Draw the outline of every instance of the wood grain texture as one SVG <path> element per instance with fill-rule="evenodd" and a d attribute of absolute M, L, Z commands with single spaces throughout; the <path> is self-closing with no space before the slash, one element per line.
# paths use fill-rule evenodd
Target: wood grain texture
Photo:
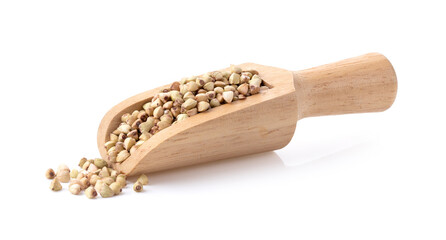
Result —
<path fill-rule="evenodd" d="M 383 111 L 389 108 L 395 100 L 397 91 L 397 81 L 395 72 L 391 64 L 386 57 L 378 53 L 371 53 L 365 55 L 305 70 L 294 72 L 295 86 L 298 97 L 299 119 L 306 117 L 330 115 L 353 113 L 374 112 Z"/>
<path fill-rule="evenodd" d="M 294 134 L 295 127 L 297 120 L 297 98 L 294 87 L 293 75 L 291 71 L 249 63 L 238 65 L 244 69 L 257 69 L 260 73 L 260 77 L 273 87 L 267 91 L 229 104 L 225 104 L 204 113 L 198 114 L 163 130 L 155 135 L 147 141 L 133 154 L 121 164 L 114 164 L 117 169 L 129 175 L 159 171 L 177 167 L 273 150 L 281 148 L 288 144 Z M 98 145 L 102 158 L 106 158 L 104 143 L 108 140 L 110 132 L 120 124 L 120 115 L 138 109 L 154 95 L 166 86 L 159 88 L 137 95 L 128 99 L 116 106 L 106 114 L 101 123 L 98 133 Z"/>
<path fill-rule="evenodd" d="M 230 104 L 226 104 L 194 116 L 165 129 L 155 135 L 147 141 L 123 163 L 113 165 L 119 170 L 129 175 L 159 171 L 200 163 L 279 149 L 287 145 L 293 136 L 298 119 L 314 116 L 362 112 L 382 111 L 390 107 L 394 100 L 396 92 L 396 77 L 392 67 L 386 58 L 379 54 L 369 54 L 355 58 L 349 59 L 336 63 L 297 72 L 293 72 L 278 68 L 249 63 L 238 65 L 244 69 L 257 69 L 262 79 L 272 87 L 267 91 Z M 121 115 L 139 109 L 157 93 L 170 85 L 166 85 L 134 96 L 113 107 L 102 119 L 98 132 L 98 147 L 102 158 L 108 158 L 103 144 L 109 140 L 109 134 L 119 125 Z"/>

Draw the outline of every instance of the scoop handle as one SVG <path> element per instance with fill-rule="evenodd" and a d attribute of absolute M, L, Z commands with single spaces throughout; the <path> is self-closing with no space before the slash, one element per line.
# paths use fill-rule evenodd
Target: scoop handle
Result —
<path fill-rule="evenodd" d="M 395 72 L 389 60 L 384 56 L 378 53 L 370 53 L 364 55 L 321 66 L 299 71 L 293 72 L 294 80 L 298 102 L 298 115 L 299 119 L 307 117 L 353 113 L 376 112 L 383 111 L 389 108 L 393 103 L 395 99 L 397 91 L 397 80 Z"/>

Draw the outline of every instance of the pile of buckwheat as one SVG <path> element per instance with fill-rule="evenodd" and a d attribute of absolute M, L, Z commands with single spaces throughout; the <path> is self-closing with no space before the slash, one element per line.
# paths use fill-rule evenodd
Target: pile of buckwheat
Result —
<path fill-rule="evenodd" d="M 170 87 L 155 95 L 152 100 L 144 104 L 141 110 L 136 110 L 133 112 L 122 115 L 119 127 L 110 134 L 110 139 L 104 144 L 108 154 L 108 161 L 112 163 L 121 163 L 130 157 L 141 145 L 155 134 L 170 126 L 197 114 L 219 106 L 223 104 L 245 99 L 247 97 L 268 89 L 268 86 L 262 86 L 263 81 L 259 76 L 256 70 L 243 70 L 239 67 L 232 65 L 229 71 L 216 71 L 207 73 L 203 75 L 184 78 L 179 82 L 174 82 Z"/>
<path fill-rule="evenodd" d="M 91 199 L 97 197 L 98 193 L 104 198 L 118 195 L 127 184 L 125 175 L 113 168 L 116 164 L 120 164 L 131 156 L 141 145 L 155 134 L 166 128 L 190 117 L 226 103 L 230 103 L 267 90 L 268 88 L 259 76 L 257 70 L 244 70 L 231 64 L 230 71 L 216 71 L 207 73 L 203 75 L 184 78 L 179 82 L 175 82 L 168 88 L 155 95 L 151 100 L 143 105 L 141 109 L 121 116 L 121 123 L 118 128 L 111 133 L 109 140 L 104 144 L 108 154 L 106 160 L 100 158 L 92 159 L 82 158 L 79 163 L 80 170 L 74 169 L 70 170 L 65 164 L 60 165 L 55 173 L 53 169 L 47 169 L 46 178 L 51 179 L 50 190 L 57 191 L 62 189 L 61 183 L 69 183 L 68 188 L 72 194 L 79 195 L 83 189 L 86 196 Z M 143 186 L 148 184 L 148 177 L 142 173 L 132 187 L 137 193 L 143 191 Z"/>
<path fill-rule="evenodd" d="M 127 184 L 126 179 L 126 175 L 122 174 L 110 167 L 108 167 L 108 163 L 104 160 L 99 158 L 91 159 L 82 158 L 79 163 L 80 170 L 74 169 L 70 170 L 67 165 L 61 164 L 58 168 L 56 174 L 52 168 L 47 170 L 45 176 L 49 179 L 53 179 L 50 185 L 50 189 L 54 191 L 60 191 L 62 187 L 61 183 L 69 183 L 68 189 L 72 194 L 77 195 L 83 190 L 84 190 L 86 196 L 91 199 L 97 197 L 98 193 L 104 198 L 111 197 L 119 194 Z M 140 193 L 143 189 L 143 185 L 147 185 L 149 181 L 147 175 L 141 174 L 133 186 L 133 190 Z"/>

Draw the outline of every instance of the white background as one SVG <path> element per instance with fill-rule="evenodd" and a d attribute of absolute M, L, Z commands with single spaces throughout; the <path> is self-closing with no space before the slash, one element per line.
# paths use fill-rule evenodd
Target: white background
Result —
<path fill-rule="evenodd" d="M 445 30 L 446 16 L 441 1 L 400 1 L 314 1 L 303 3 L 296 1 L 180 1 L 17 1 L 0 1 L 0 42 L 1 170 L 0 239 L 59 239 L 136 239 L 141 237 L 156 239 L 445 239 L 446 235 L 445 88 Z M 394 64 L 399 83 L 398 96 L 393 106 L 386 112 L 303 119 L 298 123 L 295 136 L 288 146 L 278 151 L 174 170 L 150 175 L 151 184 L 143 193 L 137 194 L 127 188 L 119 198 L 89 200 L 84 196 L 73 196 L 65 189 L 57 194 L 49 190 L 49 181 L 44 178 L 45 169 L 65 163 L 73 168 L 81 157 L 97 158 L 96 135 L 98 124 L 106 111 L 123 99 L 148 89 L 175 81 L 183 77 L 225 67 L 232 63 L 252 62 L 294 70 L 303 69 L 363 54 L 370 52 L 381 52 Z"/>

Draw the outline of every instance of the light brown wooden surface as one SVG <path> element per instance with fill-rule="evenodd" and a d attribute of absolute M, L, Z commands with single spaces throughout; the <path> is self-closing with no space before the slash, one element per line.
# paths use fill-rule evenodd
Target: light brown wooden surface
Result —
<path fill-rule="evenodd" d="M 391 64 L 383 55 L 376 53 L 371 53 L 365 55 L 305 70 L 294 72 L 294 76 L 298 98 L 299 114 L 299 118 L 318 116 L 353 113 L 372 112 L 383 111 L 390 107 L 395 99 L 397 91 L 397 81 L 395 72 Z"/>
<path fill-rule="evenodd" d="M 167 128 L 155 135 L 145 143 L 123 163 L 114 165 L 119 170 L 130 175 L 159 171 L 184 166 L 239 156 L 279 149 L 287 145 L 293 136 L 297 120 L 304 117 L 359 112 L 381 111 L 389 108 L 395 98 L 396 90 L 396 78 L 392 67 L 385 57 L 379 54 L 370 54 L 332 64 L 297 72 L 293 72 L 277 68 L 248 63 L 239 65 L 244 69 L 254 69 L 258 70 L 262 79 L 273 87 L 267 91 L 229 104 L 223 105 L 192 117 L 184 121 Z M 104 144 L 108 140 L 110 132 L 119 125 L 121 114 L 139 109 L 166 85 L 134 96 L 113 107 L 104 117 L 99 127 L 98 134 L 98 146 L 101 156 L 106 159 Z"/>

